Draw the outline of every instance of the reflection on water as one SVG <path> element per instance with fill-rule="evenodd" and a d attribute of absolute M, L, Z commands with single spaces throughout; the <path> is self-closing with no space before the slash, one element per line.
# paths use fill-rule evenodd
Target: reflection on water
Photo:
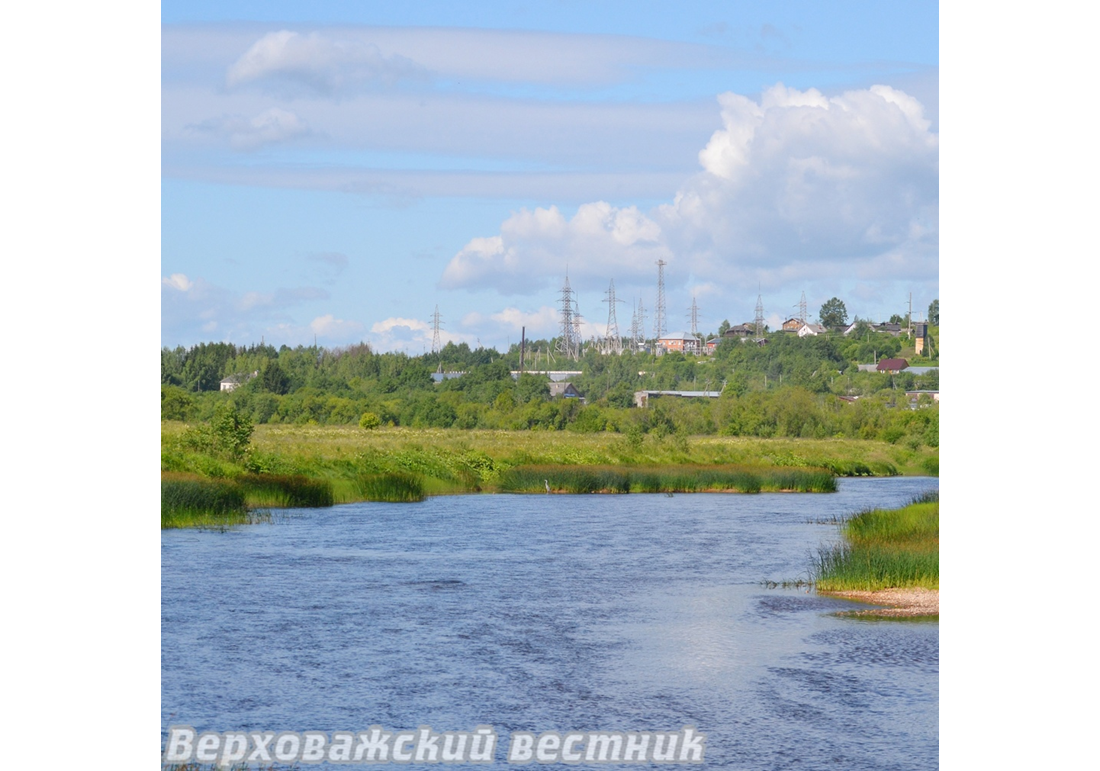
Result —
<path fill-rule="evenodd" d="M 764 589 L 760 581 L 804 578 L 815 547 L 836 537 L 836 527 L 811 523 L 873 505 L 896 506 L 938 482 L 931 479 L 841 480 L 837 495 L 469 496 L 431 499 L 419 505 L 359 504 L 312 511 L 227 533 L 165 531 L 162 541 L 162 725 L 189 724 L 201 730 L 360 730 L 372 726 L 469 730 L 490 723 L 502 734 L 519 730 L 674 730 L 690 724 L 707 734 L 706 768 L 926 769 L 938 766 L 938 623 L 866 622 L 829 614 L 850 604 L 799 590 Z"/>

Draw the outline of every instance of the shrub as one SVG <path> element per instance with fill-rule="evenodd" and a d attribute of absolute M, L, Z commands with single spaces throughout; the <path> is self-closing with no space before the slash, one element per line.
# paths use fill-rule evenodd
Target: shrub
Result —
<path fill-rule="evenodd" d="M 359 421 L 359 426 L 364 429 L 369 430 L 373 430 L 381 425 L 381 419 L 375 412 L 364 412 Z"/>

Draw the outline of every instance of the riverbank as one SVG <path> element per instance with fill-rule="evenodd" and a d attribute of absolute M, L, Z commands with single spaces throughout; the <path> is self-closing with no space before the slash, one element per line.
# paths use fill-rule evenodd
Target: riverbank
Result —
<path fill-rule="evenodd" d="M 921 496 L 902 508 L 889 510 L 871 509 L 862 512 L 842 523 L 842 544 L 820 551 L 814 570 L 814 583 L 819 593 L 884 606 L 861 611 L 847 611 L 844 615 L 892 617 L 938 616 L 938 518 L 939 496 L 936 491 Z"/>
<path fill-rule="evenodd" d="M 504 492 L 556 493 L 819 492 L 833 492 L 837 476 L 890 476 L 926 473 L 927 468 L 938 468 L 938 451 L 927 448 L 915 450 L 886 443 L 856 440 L 767 439 L 575 433 L 571 432 L 385 428 L 370 430 L 344 426 L 256 425 L 245 450 L 234 455 L 215 452 L 194 442 L 195 431 L 182 422 L 162 422 L 161 469 L 165 480 L 186 480 L 197 487 L 204 480 L 235 483 L 242 488 L 246 508 L 327 505 L 365 501 L 413 502 L 434 495 Z M 327 492 L 319 497 L 309 486 L 322 486 Z"/>
<path fill-rule="evenodd" d="M 827 591 L 818 591 L 823 595 L 851 600 L 876 606 L 865 610 L 841 611 L 838 615 L 858 617 L 901 618 L 938 617 L 939 613 L 938 599 L 939 591 L 920 587 L 912 587 L 866 591 L 856 590 L 831 592 Z"/>

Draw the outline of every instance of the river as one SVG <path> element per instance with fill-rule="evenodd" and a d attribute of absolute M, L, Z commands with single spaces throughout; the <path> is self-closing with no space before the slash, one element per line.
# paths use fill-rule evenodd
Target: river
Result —
<path fill-rule="evenodd" d="M 414 729 L 424 724 L 439 732 L 491 725 L 502 737 L 496 765 L 503 767 L 508 734 L 516 731 L 675 730 L 691 725 L 706 736 L 705 768 L 756 769 L 930 769 L 938 766 L 938 622 L 856 620 L 832 614 L 855 605 L 798 589 L 766 588 L 761 582 L 804 578 L 817 547 L 837 540 L 837 527 L 820 522 L 872 506 L 895 507 L 939 483 L 927 478 L 841 479 L 836 494 L 559 495 L 434 497 L 420 504 L 362 503 L 310 510 L 276 511 L 273 522 L 221 532 L 175 530 L 162 533 L 162 727 L 189 725 L 200 731 Z"/>

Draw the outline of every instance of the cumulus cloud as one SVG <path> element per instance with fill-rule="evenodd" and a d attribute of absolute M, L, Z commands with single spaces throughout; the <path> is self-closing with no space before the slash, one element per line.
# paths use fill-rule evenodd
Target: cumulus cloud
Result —
<path fill-rule="evenodd" d="M 384 351 L 406 350 L 410 355 L 417 355 L 430 350 L 433 340 L 433 331 L 431 325 L 422 320 L 399 317 L 391 317 L 372 324 L 370 341 L 375 350 Z M 440 333 L 441 344 L 445 345 L 450 342 L 457 344 L 464 343 L 473 346 L 477 340 L 476 335 L 453 332 L 441 328 Z"/>
<path fill-rule="evenodd" d="M 266 34 L 258 40 L 226 71 L 226 84 L 230 89 L 258 82 L 281 92 L 301 90 L 327 95 L 373 83 L 391 84 L 401 79 L 425 77 L 426 72 L 420 65 L 401 55 L 384 56 L 375 44 L 353 37 L 336 37 L 315 32 L 304 34 L 286 30 Z"/>
<path fill-rule="evenodd" d="M 718 97 L 722 124 L 698 154 L 702 171 L 685 181 L 672 201 L 646 213 L 601 202 L 582 205 L 569 220 L 554 207 L 518 212 L 503 223 L 498 235 L 474 238 L 450 260 L 441 279 L 442 287 L 495 288 L 502 292 L 534 291 L 568 270 L 571 276 L 653 280 L 655 259 L 668 260 L 670 276 L 754 286 L 765 272 L 786 282 L 842 272 L 885 280 L 903 276 L 934 277 L 938 270 L 938 140 L 916 99 L 887 85 L 827 96 L 814 89 L 800 91 L 777 84 L 755 100 L 729 92 Z"/>
<path fill-rule="evenodd" d="M 520 211 L 504 222 L 499 236 L 472 239 L 447 265 L 440 283 L 443 288 L 493 286 L 504 292 L 533 293 L 545 287 L 550 276 L 560 278 L 567 268 L 571 278 L 594 279 L 612 274 L 635 276 L 650 272 L 654 261 L 672 256 L 663 241 L 660 226 L 633 207 L 619 208 L 602 201 L 581 205 L 569 220 L 555 206 Z"/>

